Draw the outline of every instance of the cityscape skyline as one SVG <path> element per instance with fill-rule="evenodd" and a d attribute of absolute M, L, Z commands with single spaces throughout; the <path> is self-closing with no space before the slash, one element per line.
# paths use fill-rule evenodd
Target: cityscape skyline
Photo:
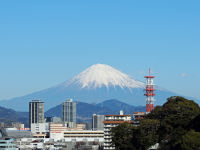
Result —
<path fill-rule="evenodd" d="M 97 63 L 108 64 L 133 77 L 133 78 L 145 82 L 144 75 L 148 74 L 148 68 L 152 67 L 152 74 L 156 76 L 155 84 L 179 94 L 200 99 L 200 95 L 198 89 L 200 82 L 200 71 L 198 67 L 200 63 L 200 53 L 199 49 L 200 31 L 199 27 L 200 25 L 200 11 L 198 7 L 199 1 L 190 2 L 184 1 L 168 1 L 166 2 L 157 0 L 153 2 L 147 1 L 141 2 L 127 1 L 126 3 L 119 1 L 109 1 L 94 2 L 90 1 L 78 2 L 67 2 L 63 1 L 57 2 L 52 1 L 34 2 L 23 1 L 19 2 L 14 1 L 10 2 L 4 1 L 0 2 L 0 16 L 1 20 L 0 29 L 0 65 L 1 69 L 0 80 L 0 100 L 8 99 L 21 96 L 51 87 L 70 79 L 86 68 Z"/>
<path fill-rule="evenodd" d="M 155 150 L 160 149 L 200 149 L 200 95 L 199 91 L 200 77 L 199 60 L 200 52 L 200 1 L 172 0 L 164 1 L 156 0 L 152 1 L 114 0 L 104 0 L 98 1 L 86 0 L 82 1 L 46 0 L 40 1 L 10 0 L 8 1 L 0 1 L 0 113 L 0 149 L 12 150 L 25 149 L 49 149 L 56 150 L 61 149 L 72 150 L 76 149 L 81 150 L 89 149 L 96 150 L 113 150 L 118 149 L 122 150 L 149 149 Z"/>

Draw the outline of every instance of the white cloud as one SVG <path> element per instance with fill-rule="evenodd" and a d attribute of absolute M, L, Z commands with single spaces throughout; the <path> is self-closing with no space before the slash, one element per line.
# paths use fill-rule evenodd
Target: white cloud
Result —
<path fill-rule="evenodd" d="M 186 73 L 182 73 L 181 76 L 182 77 L 186 77 L 188 75 Z"/>

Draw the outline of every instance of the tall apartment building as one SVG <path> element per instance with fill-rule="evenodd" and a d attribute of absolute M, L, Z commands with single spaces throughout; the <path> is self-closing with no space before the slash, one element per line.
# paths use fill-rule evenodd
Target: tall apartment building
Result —
<path fill-rule="evenodd" d="M 72 102 L 74 101 L 71 99 L 69 99 L 62 103 L 62 116 L 63 124 L 67 127 L 72 128 L 76 128 L 76 102 Z"/>
<path fill-rule="evenodd" d="M 115 147 L 113 146 L 111 146 L 112 141 L 111 132 L 111 128 L 118 126 L 120 124 L 125 122 L 132 123 L 131 119 L 131 115 L 123 115 L 123 112 L 120 111 L 120 115 L 105 115 L 105 121 L 103 122 L 104 124 L 104 150 L 115 150 Z"/>
<path fill-rule="evenodd" d="M 99 115 L 93 114 L 92 121 L 92 129 L 95 130 L 104 130 L 104 124 L 103 123 L 104 119 L 104 115 Z"/>
<path fill-rule="evenodd" d="M 28 125 L 32 126 L 30 125 L 36 123 L 44 123 L 44 102 L 43 102 L 39 100 L 32 100 L 32 102 L 29 102 L 29 122 L 30 124 Z"/>

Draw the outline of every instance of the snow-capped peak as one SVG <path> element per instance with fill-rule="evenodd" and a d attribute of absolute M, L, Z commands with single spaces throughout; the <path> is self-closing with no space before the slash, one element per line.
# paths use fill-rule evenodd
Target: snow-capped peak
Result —
<path fill-rule="evenodd" d="M 107 88 L 110 86 L 114 86 L 114 87 L 118 86 L 122 88 L 142 88 L 144 87 L 144 83 L 137 81 L 133 79 L 129 76 L 119 71 L 108 65 L 102 64 L 95 64 L 85 70 L 78 75 L 73 78 L 73 79 L 69 81 L 64 83 L 65 86 L 73 85 L 75 84 L 81 86 L 81 88 L 99 88 L 103 86 L 106 86 Z"/>

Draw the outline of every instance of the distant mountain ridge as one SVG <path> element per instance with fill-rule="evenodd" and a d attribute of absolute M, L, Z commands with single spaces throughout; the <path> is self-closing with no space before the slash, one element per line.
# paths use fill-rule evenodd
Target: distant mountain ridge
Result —
<path fill-rule="evenodd" d="M 130 114 L 132 115 L 134 111 L 145 111 L 145 106 L 132 106 L 128 104 L 118 101 L 120 100 L 113 99 L 111 100 L 106 100 L 101 103 L 95 104 L 90 104 L 82 102 L 77 102 L 77 122 L 91 122 L 92 116 L 94 114 L 104 115 L 109 114 L 119 114 L 119 110 L 123 110 L 125 114 Z M 11 124 L 11 122 L 19 122 L 24 123 L 27 128 L 29 125 L 29 112 L 18 112 L 14 110 L 5 108 L 4 107 L 0 107 L 0 123 L 3 122 Z M 45 117 L 51 117 L 53 116 L 62 117 L 62 106 L 61 104 L 52 108 L 45 112 Z"/>
<path fill-rule="evenodd" d="M 134 106 L 127 104 L 115 99 L 110 99 L 112 100 L 107 100 L 102 102 L 102 103 L 97 104 L 98 106 L 108 108 L 112 110 L 116 115 L 117 112 L 118 114 L 120 110 L 124 110 L 122 111 L 126 114 L 132 114 L 133 112 L 144 111 L 145 111 L 146 107 L 144 106 Z"/>
<path fill-rule="evenodd" d="M 8 123 L 15 122 L 21 122 L 25 124 L 27 127 L 28 125 L 28 116 L 29 118 L 28 112 L 18 112 L 12 109 L 8 109 L 0 106 L 0 122 Z"/>
<path fill-rule="evenodd" d="M 94 114 L 102 115 L 115 114 L 119 114 L 120 110 L 124 110 L 124 114 L 133 114 L 133 112 L 138 111 L 145 111 L 145 106 L 132 106 L 128 104 L 118 101 L 120 100 L 113 99 L 111 100 L 107 100 L 101 103 L 95 104 L 90 104 L 82 102 L 77 102 L 77 121 L 80 122 L 86 122 L 91 121 L 93 113 Z M 52 108 L 45 112 L 45 116 L 47 117 L 58 116 L 56 117 L 61 117 L 62 115 L 62 106 L 61 104 Z"/>
<path fill-rule="evenodd" d="M 103 64 L 97 64 L 88 68 L 73 78 L 56 86 L 40 91 L 20 97 L 15 98 L 8 100 L 4 100 L 0 101 L 0 106 L 2 106 L 20 111 L 28 111 L 29 102 L 34 99 L 38 99 L 42 100 L 45 104 L 45 111 L 60 104 L 67 99 L 71 98 L 76 101 L 88 103 L 100 103 L 107 99 L 117 99 L 128 104 L 136 106 L 140 105 L 144 106 L 146 102 L 144 95 L 144 89 L 145 83 L 138 81 L 123 73 L 117 70 L 110 66 Z M 172 96 L 176 96 L 178 94 L 165 90 L 162 88 L 157 87 L 156 92 L 155 100 L 155 105 L 161 105 L 165 102 L 168 97 Z"/>

